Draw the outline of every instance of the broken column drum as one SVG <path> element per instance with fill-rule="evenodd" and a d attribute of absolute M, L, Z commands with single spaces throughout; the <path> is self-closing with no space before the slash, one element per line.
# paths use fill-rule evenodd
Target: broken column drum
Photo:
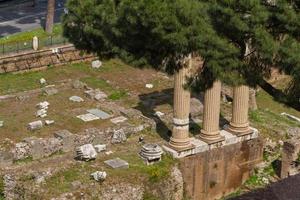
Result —
<path fill-rule="evenodd" d="M 200 137 L 202 140 L 208 143 L 213 143 L 222 141 L 225 139 L 220 134 L 219 126 L 220 110 L 221 88 L 221 82 L 217 80 L 213 83 L 212 87 L 208 89 L 205 91 L 204 100 L 203 124 L 203 129 L 201 130 Z"/>
<path fill-rule="evenodd" d="M 162 149 L 159 145 L 155 144 L 146 144 L 144 145 L 143 145 L 140 153 L 139 153 L 142 159 L 148 164 L 152 164 L 161 160 L 161 157 L 163 153 Z"/>
<path fill-rule="evenodd" d="M 173 129 L 172 136 L 170 140 L 169 145 L 173 148 L 177 150 L 182 150 L 186 149 L 191 148 L 191 145 L 189 135 L 189 120 L 190 104 L 190 100 L 191 96 L 190 91 L 184 88 L 187 81 L 187 77 L 189 76 L 190 70 L 192 64 L 191 61 L 191 57 L 189 57 L 188 66 L 182 68 L 175 72 L 174 79 L 174 105 L 173 110 L 174 108 Z"/>
<path fill-rule="evenodd" d="M 249 102 L 249 87 L 244 85 L 240 85 L 242 86 L 238 86 L 234 87 L 233 92 L 233 97 L 232 116 L 231 121 L 227 130 L 237 135 L 243 135 L 252 133 L 252 131 L 249 126 L 248 116 Z"/>

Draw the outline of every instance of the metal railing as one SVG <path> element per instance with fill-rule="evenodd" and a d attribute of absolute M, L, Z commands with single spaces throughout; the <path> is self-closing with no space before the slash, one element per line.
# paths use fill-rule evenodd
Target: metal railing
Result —
<path fill-rule="evenodd" d="M 33 50 L 33 41 L 31 40 L 27 40 L 29 41 L 22 41 L 9 43 L 5 43 L 1 44 L 0 42 L 0 55 L 3 55 L 11 53 L 18 53 L 23 51 L 32 50 Z M 51 36 L 39 38 L 39 42 L 38 43 L 39 49 L 46 48 L 44 47 L 49 47 L 57 45 L 64 44 L 68 43 L 67 39 L 60 35 L 53 35 L 55 36 Z"/>

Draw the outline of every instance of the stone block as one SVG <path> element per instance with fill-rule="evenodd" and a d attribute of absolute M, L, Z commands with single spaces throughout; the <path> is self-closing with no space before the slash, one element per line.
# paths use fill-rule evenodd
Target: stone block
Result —
<path fill-rule="evenodd" d="M 111 115 L 99 109 L 90 109 L 88 110 L 87 111 L 87 112 L 96 116 L 99 117 L 99 118 L 104 120 L 110 118 L 111 116 Z"/>
<path fill-rule="evenodd" d="M 106 151 L 106 144 L 101 144 L 103 145 L 99 144 L 98 145 L 94 145 L 94 147 L 97 153 L 99 153 L 105 151 Z"/>
<path fill-rule="evenodd" d="M 0 151 L 0 167 L 5 167 L 11 165 L 13 162 L 13 153 L 8 151 Z"/>
<path fill-rule="evenodd" d="M 64 152 L 68 152 L 73 150 L 75 146 L 75 135 L 70 132 L 71 131 L 65 130 L 58 130 L 60 131 L 56 131 L 54 134 L 55 137 L 62 141 L 62 147 L 63 145 L 62 149 Z"/>
<path fill-rule="evenodd" d="M 119 117 L 114 118 L 110 120 L 112 123 L 117 124 L 122 123 L 128 120 L 127 118 L 123 116 L 119 116 Z"/>
<path fill-rule="evenodd" d="M 43 89 L 43 93 L 48 96 L 54 95 L 58 93 L 58 90 L 56 88 L 52 87 L 46 87 L 44 88 Z"/>
<path fill-rule="evenodd" d="M 76 158 L 80 160 L 87 161 L 93 160 L 96 159 L 97 155 L 97 153 L 95 149 L 92 144 L 86 144 L 76 148 Z"/>
<path fill-rule="evenodd" d="M 113 144 L 118 143 L 122 143 L 126 141 L 127 139 L 126 135 L 123 129 L 118 129 L 120 130 L 115 130 L 112 137 L 111 142 Z"/>
<path fill-rule="evenodd" d="M 31 137 L 23 139 L 23 142 L 28 143 L 30 148 L 30 155 L 34 160 L 43 158 L 45 154 L 44 151 L 44 146 L 42 140 L 38 138 L 34 137 Z"/>
<path fill-rule="evenodd" d="M 94 60 L 96 61 L 92 61 L 92 68 L 97 69 L 101 67 L 102 66 L 102 62 L 99 60 Z"/>
<path fill-rule="evenodd" d="M 43 125 L 42 121 L 38 120 L 40 121 L 35 121 L 28 124 L 28 128 L 30 131 L 34 131 L 42 128 L 43 126 Z"/>
<path fill-rule="evenodd" d="M 0 128 L 4 126 L 4 121 L 0 121 Z"/>
<path fill-rule="evenodd" d="M 78 118 L 84 121 L 84 122 L 88 122 L 96 120 L 99 120 L 100 118 L 90 113 L 86 114 L 85 114 L 77 116 L 77 118 Z"/>
<path fill-rule="evenodd" d="M 103 162 L 108 165 L 114 169 L 121 169 L 119 168 L 124 169 L 129 168 L 129 166 L 128 162 L 125 161 L 119 158 L 114 158 L 116 159 L 107 160 Z"/>
<path fill-rule="evenodd" d="M 81 97 L 77 96 L 71 96 L 69 99 L 70 101 L 75 102 L 83 102 L 84 101 Z"/>

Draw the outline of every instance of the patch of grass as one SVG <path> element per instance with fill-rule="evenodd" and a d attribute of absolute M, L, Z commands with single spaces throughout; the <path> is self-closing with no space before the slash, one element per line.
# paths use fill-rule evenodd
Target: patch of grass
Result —
<path fill-rule="evenodd" d="M 112 100 L 119 100 L 125 97 L 127 97 L 127 92 L 123 90 L 116 90 L 114 91 L 110 94 L 108 98 Z"/>
<path fill-rule="evenodd" d="M 4 196 L 4 181 L 2 176 L 0 176 L 0 200 L 4 200 L 5 199 Z"/>
<path fill-rule="evenodd" d="M 127 97 L 127 92 L 124 90 L 120 89 L 116 89 L 111 86 L 106 80 L 100 78 L 94 77 L 85 77 L 81 79 L 80 80 L 85 83 L 89 86 L 93 88 L 98 88 L 109 94 L 108 98 L 112 100 L 119 100 L 125 97 Z"/>
<path fill-rule="evenodd" d="M 65 170 L 61 171 L 57 173 L 53 176 L 46 180 L 46 184 L 49 189 L 54 190 L 58 189 L 61 193 L 66 192 L 67 192 L 71 189 L 71 185 L 70 184 L 74 181 L 79 180 L 80 174 L 81 176 L 80 169 L 76 167 L 72 167 Z M 81 180 L 82 182 L 82 179 Z"/>
<path fill-rule="evenodd" d="M 152 194 L 146 191 L 143 195 L 143 200 L 157 200 L 160 198 L 158 198 Z"/>
<path fill-rule="evenodd" d="M 241 189 L 238 189 L 238 190 L 230 194 L 225 197 L 224 197 L 220 200 L 228 200 L 232 198 L 240 196 L 242 193 Z"/>
<path fill-rule="evenodd" d="M 294 109 L 276 101 L 275 101 L 273 97 L 263 90 L 260 90 L 257 94 L 257 103 L 260 109 L 265 109 L 272 110 L 273 113 L 279 114 L 283 112 L 284 112 L 300 117 L 300 112 Z"/>
<path fill-rule="evenodd" d="M 19 164 L 32 162 L 33 160 L 33 159 L 30 155 L 29 157 L 19 160 L 14 161 L 15 164 Z"/>
<path fill-rule="evenodd" d="M 42 39 L 43 38 L 47 37 L 49 34 L 46 33 L 43 28 L 39 28 L 30 31 L 13 34 L 5 37 L 0 38 L 0 45 L 3 44 L 13 43 L 20 42 L 31 41 L 34 36 L 36 36 Z M 53 29 L 53 33 L 51 35 L 61 35 L 62 33 L 62 28 L 61 24 L 55 24 Z"/>
<path fill-rule="evenodd" d="M 258 110 L 254 111 L 250 111 L 249 113 L 249 116 L 250 120 L 258 123 L 263 123 L 263 119 L 261 117 L 259 112 L 258 111 Z"/>

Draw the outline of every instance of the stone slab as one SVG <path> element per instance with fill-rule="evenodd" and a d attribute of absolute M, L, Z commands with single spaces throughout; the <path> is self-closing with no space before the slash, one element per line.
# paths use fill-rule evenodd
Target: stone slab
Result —
<path fill-rule="evenodd" d="M 100 118 L 90 113 L 86 113 L 88 114 L 85 114 L 77 116 L 77 118 L 78 118 L 84 121 L 84 122 L 88 122 L 96 120 L 99 120 Z"/>
<path fill-rule="evenodd" d="M 27 137 L 29 138 L 25 138 L 22 140 L 30 145 L 30 150 L 31 148 L 30 154 L 34 160 L 43 158 L 45 154 L 44 153 L 44 146 L 41 139 L 34 137 Z"/>
<path fill-rule="evenodd" d="M 54 136 L 59 139 L 62 140 L 63 150 L 64 152 L 68 152 L 73 150 L 75 146 L 75 135 L 70 132 L 71 131 L 65 130 L 59 130 L 54 133 Z"/>
<path fill-rule="evenodd" d="M 111 115 L 99 109 L 90 109 L 88 110 L 87 111 L 87 112 L 96 116 L 101 119 L 107 119 L 111 117 Z"/>
<path fill-rule="evenodd" d="M 123 116 L 119 116 L 119 117 L 114 118 L 110 120 L 112 123 L 117 124 L 122 123 L 128 120 L 127 118 Z"/>
<path fill-rule="evenodd" d="M 76 96 L 72 96 L 68 99 L 73 102 L 82 102 L 85 100 L 81 98 L 82 97 Z"/>
<path fill-rule="evenodd" d="M 114 158 L 116 159 L 107 160 L 103 162 L 108 165 L 114 169 L 125 169 L 129 168 L 129 166 L 128 162 L 125 161 L 119 158 Z"/>
<path fill-rule="evenodd" d="M 4 121 L 0 121 L 0 128 L 4 126 Z"/>

